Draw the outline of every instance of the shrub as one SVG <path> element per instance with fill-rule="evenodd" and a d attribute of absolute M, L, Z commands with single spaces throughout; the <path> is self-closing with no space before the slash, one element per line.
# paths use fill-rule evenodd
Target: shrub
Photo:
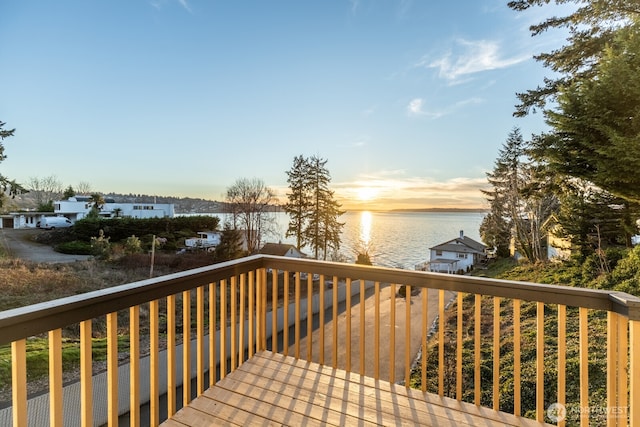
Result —
<path fill-rule="evenodd" d="M 356 264 L 365 265 L 372 265 L 372 264 L 369 253 L 366 251 L 363 253 L 359 253 L 357 254 L 357 258 L 355 262 Z"/>
<path fill-rule="evenodd" d="M 398 290 L 398 293 L 400 297 L 406 298 L 406 296 L 407 290 L 405 285 L 401 285 Z"/>
<path fill-rule="evenodd" d="M 132 235 L 125 240 L 124 245 L 124 253 L 128 255 L 131 254 L 140 253 L 142 252 L 142 248 L 141 241 L 139 238 L 134 235 Z"/>
<path fill-rule="evenodd" d="M 56 251 L 66 254 L 81 255 L 89 255 L 93 254 L 92 246 L 89 243 L 75 240 L 77 241 L 65 242 L 57 245 L 55 248 Z"/>
<path fill-rule="evenodd" d="M 105 237 L 105 232 L 101 229 L 98 237 L 91 237 L 91 245 L 93 254 L 99 257 L 104 259 L 108 259 L 110 254 L 110 237 Z"/>

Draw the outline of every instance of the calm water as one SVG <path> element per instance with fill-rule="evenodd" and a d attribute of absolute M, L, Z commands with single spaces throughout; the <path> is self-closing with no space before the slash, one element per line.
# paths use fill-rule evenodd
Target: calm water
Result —
<path fill-rule="evenodd" d="M 360 248 L 368 248 L 373 264 L 382 266 L 413 269 L 416 264 L 429 260 L 429 248 L 457 237 L 462 229 L 468 237 L 480 241 L 479 227 L 484 215 L 480 213 L 394 213 L 372 212 L 355 212 L 345 214 L 342 219 L 345 224 L 342 239 L 342 253 L 354 261 Z"/>
<path fill-rule="evenodd" d="M 429 248 L 454 238 L 463 230 L 465 235 L 480 242 L 479 227 L 485 214 L 481 213 L 442 213 L 438 212 L 412 213 L 366 212 L 348 212 L 339 219 L 345 223 L 340 253 L 351 263 L 355 260 L 358 253 L 367 248 L 374 265 L 410 269 L 414 269 L 414 266 L 429 259 Z M 277 235 L 267 237 L 267 241 L 295 244 L 295 238 L 284 238 L 288 223 L 288 216 L 283 213 L 277 213 Z M 223 219 L 221 214 L 216 214 Z"/>

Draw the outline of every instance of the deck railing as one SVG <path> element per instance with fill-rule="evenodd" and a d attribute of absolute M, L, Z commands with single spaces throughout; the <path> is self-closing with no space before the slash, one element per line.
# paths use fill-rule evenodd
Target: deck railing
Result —
<path fill-rule="evenodd" d="M 76 408 L 74 424 L 85 426 L 99 424 L 96 407 L 106 406 L 106 423 L 117 426 L 119 414 L 128 411 L 131 425 L 139 425 L 142 416 L 153 426 L 240 366 L 257 351 L 271 350 L 379 379 L 415 385 L 426 391 L 546 421 L 589 423 L 640 427 L 640 299 L 624 293 L 548 285 L 267 256 L 256 256 L 21 308 L 0 313 L 0 345 L 11 345 L 12 396 L 11 411 L 14 426 L 28 426 L 33 409 L 28 399 L 28 342 L 36 337 L 48 337 L 49 352 L 48 421 L 50 425 L 69 424 L 69 408 Z M 78 336 L 80 396 L 70 398 L 63 383 L 63 336 Z M 97 399 L 92 344 L 101 332 L 106 336 L 106 397 Z M 129 370 L 126 385 L 119 375 L 123 368 Z M 148 411 L 141 414 L 141 406 L 149 395 Z M 505 400 L 503 390 L 513 390 L 513 399 Z M 553 412 L 562 405 L 574 413 Z M 592 331 L 601 327 L 606 339 Z M 569 384 L 577 384 L 579 390 L 567 389 Z M 142 353 L 149 365 L 141 365 Z M 501 363 L 508 357 L 512 365 Z M 526 365 L 533 354 L 533 365 Z"/>

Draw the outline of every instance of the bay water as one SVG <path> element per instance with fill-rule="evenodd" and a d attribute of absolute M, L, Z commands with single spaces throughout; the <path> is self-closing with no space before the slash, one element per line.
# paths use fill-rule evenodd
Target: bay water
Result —
<path fill-rule="evenodd" d="M 344 223 L 341 239 L 340 255 L 347 262 L 354 262 L 358 253 L 368 252 L 373 264 L 377 266 L 400 268 L 413 270 L 416 265 L 429 260 L 429 248 L 456 238 L 461 233 L 481 243 L 479 228 L 485 214 L 480 212 L 397 212 L 349 211 L 340 217 L 339 221 Z M 295 244 L 295 238 L 285 236 L 288 227 L 289 217 L 285 212 L 275 213 L 276 224 L 274 232 L 264 238 L 265 242 L 284 243 Z M 311 254 L 311 248 L 302 248 L 303 252 Z M 212 214 L 220 217 L 223 224 L 225 214 Z"/>

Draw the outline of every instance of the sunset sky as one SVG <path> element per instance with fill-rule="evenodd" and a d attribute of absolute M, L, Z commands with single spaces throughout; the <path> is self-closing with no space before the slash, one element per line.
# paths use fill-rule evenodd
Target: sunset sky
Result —
<path fill-rule="evenodd" d="M 333 187 L 344 208 L 378 208 L 487 207 L 478 189 L 486 187 L 485 173 L 491 169 L 500 147 L 513 127 L 520 127 L 525 138 L 546 128 L 540 113 L 523 119 L 512 117 L 517 93 L 536 87 L 549 72 L 531 58 L 533 54 L 559 47 L 563 42 L 560 33 L 531 38 L 528 27 L 557 11 L 552 8 L 523 13 L 512 12 L 503 0 L 410 1 L 346 0 L 303 1 L 219 0 L 25 0 L 0 2 L 0 50 L 2 54 L 0 118 L 16 135 L 4 141 L 6 159 L 0 165 L 0 173 L 24 183 L 31 177 L 55 176 L 66 186 L 88 181 L 95 191 L 223 199 L 226 188 L 239 178 L 260 178 L 285 200 L 287 173 L 295 155 L 327 158 Z"/>

